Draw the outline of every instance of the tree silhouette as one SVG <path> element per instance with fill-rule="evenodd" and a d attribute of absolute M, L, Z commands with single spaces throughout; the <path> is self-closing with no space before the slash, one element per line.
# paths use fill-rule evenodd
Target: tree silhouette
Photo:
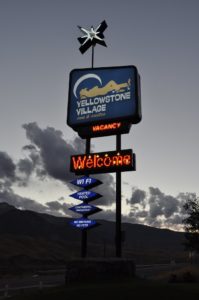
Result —
<path fill-rule="evenodd" d="M 195 197 L 194 198 L 188 199 L 186 203 L 184 204 L 184 208 L 188 216 L 183 221 L 183 222 L 185 225 L 185 231 L 186 242 L 185 244 L 186 248 L 192 251 L 194 251 L 199 252 L 199 198 Z"/>

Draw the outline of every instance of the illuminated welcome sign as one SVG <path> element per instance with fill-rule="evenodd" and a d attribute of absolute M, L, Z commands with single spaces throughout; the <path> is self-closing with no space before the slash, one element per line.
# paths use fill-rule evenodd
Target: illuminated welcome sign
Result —
<path fill-rule="evenodd" d="M 77 131 L 83 126 L 88 127 L 93 125 L 93 132 L 113 130 L 119 129 L 121 126 L 120 122 L 124 121 L 133 124 L 138 123 L 141 119 L 140 91 L 139 75 L 136 66 L 124 66 L 120 67 L 99 68 L 91 69 L 75 69 L 70 74 L 69 92 L 68 111 L 68 115 L 67 122 L 70 127 Z M 102 123 L 103 127 L 99 127 Z"/>
<path fill-rule="evenodd" d="M 104 152 L 98 153 L 94 153 L 87 155 L 77 155 L 71 156 L 70 168 L 71 172 L 73 172 L 78 175 L 85 174 L 86 172 L 90 174 L 97 173 L 102 173 L 122 171 L 131 171 L 135 170 L 135 155 L 130 148 L 126 150 L 122 150 L 118 152 L 116 151 Z"/>

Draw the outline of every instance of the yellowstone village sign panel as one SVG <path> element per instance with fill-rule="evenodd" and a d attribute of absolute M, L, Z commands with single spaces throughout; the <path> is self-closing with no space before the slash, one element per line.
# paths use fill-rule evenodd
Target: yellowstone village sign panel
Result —
<path fill-rule="evenodd" d="M 136 66 L 123 66 L 121 67 L 115 67 L 88 69 L 76 69 L 70 72 L 69 94 L 68 111 L 67 124 L 80 134 L 82 138 L 94 137 L 124 133 L 128 133 L 131 125 L 140 122 L 141 118 L 140 95 L 140 79 Z"/>

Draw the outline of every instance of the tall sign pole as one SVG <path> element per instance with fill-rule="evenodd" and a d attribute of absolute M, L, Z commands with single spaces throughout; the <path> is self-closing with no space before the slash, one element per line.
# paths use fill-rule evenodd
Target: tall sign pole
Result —
<path fill-rule="evenodd" d="M 81 45 L 79 49 L 82 54 L 84 54 L 90 47 L 92 48 L 91 63 L 91 67 L 93 70 L 94 66 L 94 48 L 96 44 L 97 43 L 102 44 L 100 45 L 106 46 L 104 39 L 103 31 L 107 28 L 107 24 L 104 20 L 95 30 L 92 26 L 90 31 L 85 29 L 85 28 L 78 26 L 80 30 L 81 30 L 84 34 L 85 35 L 79 38 L 78 39 Z M 83 229 L 82 233 L 81 242 L 81 257 L 84 258 L 87 256 L 87 231 Z M 90 154 L 91 139 L 90 137 L 86 139 L 86 149 L 85 154 L 88 155 Z M 89 176 L 89 174 L 86 175 Z"/>
<path fill-rule="evenodd" d="M 116 172 L 116 234 L 115 238 L 116 248 L 116 257 L 121 257 L 122 255 L 122 246 L 121 227 L 121 171 L 117 171 L 119 172 Z M 116 137 L 116 151 L 119 152 L 121 151 L 121 134 L 117 134 Z"/>
<path fill-rule="evenodd" d="M 83 258 L 87 257 L 87 230 L 82 230 L 81 239 L 81 257 Z M 85 154 L 88 155 L 90 154 L 90 148 L 91 140 L 92 139 L 88 138 L 86 140 L 86 145 Z M 86 175 L 89 177 L 89 174 Z"/>

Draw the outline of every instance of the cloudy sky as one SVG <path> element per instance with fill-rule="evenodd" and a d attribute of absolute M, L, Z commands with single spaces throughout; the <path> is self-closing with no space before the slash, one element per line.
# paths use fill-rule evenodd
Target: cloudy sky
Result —
<path fill-rule="evenodd" d="M 141 76 L 143 121 L 132 127 L 130 134 L 122 137 L 122 148 L 132 148 L 137 157 L 137 171 L 122 173 L 123 221 L 136 222 L 158 227 L 165 227 L 177 229 L 183 217 L 183 204 L 186 199 L 199 194 L 198 176 L 199 160 L 198 119 L 199 105 L 198 97 L 199 77 L 199 41 L 198 37 L 199 19 L 199 2 L 195 0 L 126 0 L 119 2 L 115 1 L 75 0 L 0 0 L 0 165 L 0 202 L 5 201 L 18 207 L 59 215 L 68 214 L 72 201 L 69 196 L 73 191 L 69 181 L 75 177 L 69 173 L 69 155 L 84 153 L 84 142 L 66 124 L 68 84 L 69 72 L 75 68 L 90 67 L 91 59 L 89 51 L 82 56 L 78 49 L 77 37 L 81 35 L 76 25 L 85 27 L 96 26 L 105 19 L 108 25 L 105 35 L 107 48 L 96 46 L 95 67 L 110 66 L 136 65 Z M 104 183 L 101 193 L 105 196 L 95 202 L 105 208 L 99 217 L 114 219 L 115 195 L 115 174 L 100 176 Z M 115 150 L 115 137 L 92 139 L 93 151 Z"/>

